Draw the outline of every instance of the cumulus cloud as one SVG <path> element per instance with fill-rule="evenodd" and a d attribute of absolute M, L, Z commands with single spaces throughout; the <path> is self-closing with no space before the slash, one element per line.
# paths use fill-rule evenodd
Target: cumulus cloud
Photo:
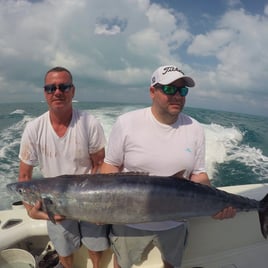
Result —
<path fill-rule="evenodd" d="M 192 43 L 188 48 L 188 53 L 197 56 L 205 57 L 212 56 L 217 59 L 217 63 L 210 68 L 210 73 L 214 74 L 210 78 L 210 82 L 214 85 L 214 89 L 223 97 L 230 97 L 230 101 L 237 100 L 237 104 L 242 103 L 252 103 L 255 109 L 260 104 L 264 109 L 268 94 L 264 94 L 267 86 L 267 78 L 266 70 L 268 70 L 268 63 L 267 61 L 268 53 L 266 48 L 268 43 L 268 18 L 264 15 L 253 15 L 248 13 L 243 9 L 238 10 L 231 10 L 224 14 L 218 22 L 216 28 L 209 32 L 195 36 Z M 206 73 L 200 73 L 200 80 L 205 84 L 206 77 Z M 263 101 L 258 96 L 263 94 Z"/>
<path fill-rule="evenodd" d="M 96 27 L 94 32 L 97 34 L 112 35 L 118 34 L 124 31 L 127 25 L 127 20 L 123 18 L 116 17 L 112 18 L 108 18 L 102 17 L 101 18 L 97 18 Z"/>
<path fill-rule="evenodd" d="M 96 83 L 95 89 L 101 83 L 105 86 L 110 83 L 114 84 L 118 81 L 122 81 L 116 74 L 120 73 L 120 77 L 124 77 L 124 86 L 128 81 L 130 86 L 137 82 L 146 86 L 153 68 L 163 61 L 167 62 L 174 61 L 169 49 L 171 45 L 179 47 L 173 43 L 177 35 L 183 36 L 187 34 L 180 34 L 183 30 L 176 31 L 177 18 L 167 10 L 158 5 L 150 5 L 149 1 L 143 0 L 118 0 L 115 5 L 114 1 L 82 1 L 62 0 L 54 1 L 46 0 L 33 3 L 25 0 L 1 1 L 0 20 L 0 54 L 1 58 L 0 67 L 1 76 L 9 82 L 11 87 L 18 87 L 14 80 L 28 81 L 31 86 L 27 90 L 34 92 L 34 88 L 41 86 L 42 76 L 47 69 L 56 65 L 63 65 L 71 69 L 79 78 L 82 85 L 82 80 L 92 81 L 92 86 Z M 134 77 L 131 73 L 131 69 L 135 74 L 138 67 L 141 71 L 139 77 Z M 13 100 L 14 96 L 5 95 L 7 100 Z M 39 79 L 39 84 L 32 82 Z M 0 91 L 5 91 L 0 85 Z M 112 80 L 111 73 L 115 75 Z"/>
<path fill-rule="evenodd" d="M 228 45 L 230 41 L 234 38 L 235 32 L 231 29 L 218 29 L 205 34 L 200 34 L 195 37 L 193 43 L 189 46 L 188 51 L 190 54 L 205 56 L 213 56 L 221 51 L 224 47 Z"/>
<path fill-rule="evenodd" d="M 151 73 L 161 64 L 175 64 L 194 77 L 197 83 L 197 90 L 193 90 L 188 99 L 192 106 L 217 108 L 216 102 L 220 100 L 224 109 L 239 109 L 251 99 L 252 109 L 259 113 L 267 113 L 266 84 L 268 29 L 268 6 L 259 14 L 252 14 L 239 7 L 242 2 L 233 0 L 226 3 L 227 8 L 219 19 L 205 32 L 193 31 L 188 14 L 179 9 L 147 0 L 79 0 L 42 0 L 38 1 L 16 0 L 0 0 L 0 92 L 2 101 L 33 101 L 42 99 L 41 89 L 45 71 L 56 65 L 62 65 L 70 69 L 73 73 L 77 89 L 77 98 L 82 100 L 135 101 L 149 101 L 148 90 Z M 201 14 L 203 26 L 208 16 Z"/>

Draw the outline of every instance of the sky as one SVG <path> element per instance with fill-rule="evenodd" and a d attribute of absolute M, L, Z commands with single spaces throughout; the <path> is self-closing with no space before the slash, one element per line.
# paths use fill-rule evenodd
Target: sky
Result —
<path fill-rule="evenodd" d="M 151 103 L 149 92 L 150 81 L 153 71 L 160 66 L 173 64 L 195 80 L 196 86 L 190 89 L 185 106 L 268 116 L 268 0 L 135 0 L 4 0 L 0 0 L 0 102 L 34 102 L 44 100 L 43 89 L 45 72 L 54 66 L 64 66 L 72 72 L 76 89 L 75 99 L 79 101 L 137 103 Z"/>

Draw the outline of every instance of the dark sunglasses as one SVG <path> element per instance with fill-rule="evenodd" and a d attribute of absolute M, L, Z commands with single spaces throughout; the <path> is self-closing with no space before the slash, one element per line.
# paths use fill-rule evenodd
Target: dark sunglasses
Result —
<path fill-rule="evenodd" d="M 180 95 L 180 96 L 185 97 L 188 93 L 188 88 L 186 87 L 178 87 L 170 85 L 162 85 L 158 84 L 153 87 L 157 88 L 160 88 L 163 92 L 164 94 L 169 95 L 175 95 L 178 91 Z"/>
<path fill-rule="evenodd" d="M 55 92 L 57 88 L 62 92 L 66 92 L 70 90 L 70 88 L 74 85 L 70 84 L 57 84 L 59 85 L 53 84 L 47 84 L 49 85 L 45 85 L 44 88 L 45 92 L 50 94 Z"/>

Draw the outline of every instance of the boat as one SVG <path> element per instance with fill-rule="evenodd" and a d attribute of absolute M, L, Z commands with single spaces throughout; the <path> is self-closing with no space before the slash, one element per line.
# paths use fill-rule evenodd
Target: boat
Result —
<path fill-rule="evenodd" d="M 215 220 L 210 217 L 205 217 L 193 218 L 189 220 L 189 235 L 183 258 L 182 268 L 250 268 L 254 267 L 261 268 L 267 268 L 268 264 L 268 241 L 262 236 L 260 228 L 258 213 L 254 211 L 249 212 L 239 212 L 233 219 Z M 45 257 L 51 252 L 50 256 L 54 256 L 55 251 L 52 244 L 49 240 L 46 227 L 46 221 L 42 220 L 34 220 L 29 218 L 21 202 L 17 202 L 13 204 L 11 209 L 0 211 L 0 258 L 2 252 L 17 250 L 22 250 L 31 254 L 35 260 L 34 267 L 41 267 L 42 262 L 46 262 Z M 248 184 L 250 185 L 228 186 L 219 188 L 219 189 L 258 200 L 262 199 L 268 192 L 268 184 Z M 138 266 L 132 266 L 136 268 L 158 268 L 162 267 L 162 263 L 160 254 L 157 248 L 153 248 L 146 257 L 143 263 Z M 83 245 L 75 254 L 74 262 L 75 260 L 74 268 L 92 268 L 91 262 L 88 258 L 86 249 Z M 110 249 L 104 252 L 101 265 L 102 268 L 113 268 L 113 255 Z"/>

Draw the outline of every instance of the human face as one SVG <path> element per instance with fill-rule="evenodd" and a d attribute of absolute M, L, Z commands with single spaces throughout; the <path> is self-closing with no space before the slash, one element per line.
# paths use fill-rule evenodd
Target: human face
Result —
<path fill-rule="evenodd" d="M 185 104 L 185 96 L 181 96 L 179 92 L 173 95 L 168 95 L 163 92 L 160 88 L 155 87 L 151 87 L 150 90 L 150 94 L 153 101 L 152 108 L 153 113 L 158 120 L 163 123 L 170 124 L 174 123 L 177 119 L 179 114 L 183 109 Z M 183 87 L 186 85 L 185 84 L 184 80 L 180 79 L 169 85 L 179 87 Z"/>
<path fill-rule="evenodd" d="M 49 72 L 45 78 L 45 85 L 56 85 L 57 89 L 53 92 L 46 92 L 44 89 L 44 94 L 48 104 L 49 108 L 54 111 L 61 110 L 71 109 L 72 105 L 72 100 L 74 96 L 75 88 L 72 84 L 71 78 L 69 74 L 64 71 L 60 71 L 62 72 Z M 66 85 L 70 85 L 69 89 L 64 91 L 59 89 L 59 85 L 62 85 L 60 84 Z M 61 86 L 60 87 L 62 90 Z"/>

